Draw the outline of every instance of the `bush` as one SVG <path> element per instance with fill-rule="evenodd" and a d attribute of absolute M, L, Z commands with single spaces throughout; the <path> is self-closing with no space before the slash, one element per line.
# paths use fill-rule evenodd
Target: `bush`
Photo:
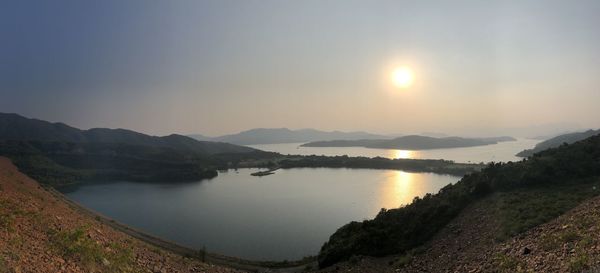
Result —
<path fill-rule="evenodd" d="M 73 230 L 65 231 L 61 231 L 49 230 L 49 234 L 50 242 L 54 249 L 62 256 L 67 259 L 71 259 L 80 262 L 86 268 L 91 271 L 112 272 L 134 272 L 133 263 L 133 254 L 130 249 L 124 248 L 117 244 L 112 243 L 109 248 L 104 248 L 87 236 L 87 229 L 84 227 L 80 227 Z"/>

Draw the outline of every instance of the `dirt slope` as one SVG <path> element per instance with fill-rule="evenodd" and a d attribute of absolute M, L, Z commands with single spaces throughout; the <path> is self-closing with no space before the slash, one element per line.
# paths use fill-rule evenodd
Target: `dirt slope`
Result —
<path fill-rule="evenodd" d="M 318 272 L 359 272 L 363 273 L 376 272 L 531 272 L 600 272 L 600 196 L 585 202 L 559 217 L 508 240 L 501 242 L 497 241 L 496 236 L 499 226 L 494 214 L 493 198 L 488 198 L 475 203 L 467 208 L 454 220 L 431 240 L 409 258 L 405 256 L 393 256 L 381 258 L 356 257 L 346 262 L 324 269 Z"/>
<path fill-rule="evenodd" d="M 62 198 L 43 188 L 36 182 L 19 172 L 7 158 L 0 158 L 0 273 L 7 272 L 240 272 L 235 270 L 203 263 L 156 248 L 118 231 L 81 212 L 65 202 Z"/>

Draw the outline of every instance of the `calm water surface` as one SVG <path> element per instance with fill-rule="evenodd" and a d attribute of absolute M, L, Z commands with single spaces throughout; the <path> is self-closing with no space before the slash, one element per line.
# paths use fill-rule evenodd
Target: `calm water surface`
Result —
<path fill-rule="evenodd" d="M 125 182 L 86 185 L 65 193 L 68 197 L 85 206 L 124 223 L 160 237 L 194 248 L 206 247 L 208 251 L 250 259 L 267 260 L 292 260 L 316 254 L 321 246 L 336 229 L 351 221 L 358 221 L 374 217 L 381 208 L 395 208 L 408 203 L 416 196 L 437 192 L 442 186 L 458 181 L 458 177 L 425 173 L 410 173 L 399 171 L 352 169 L 301 169 L 279 170 L 274 175 L 259 177 L 250 176 L 257 169 L 243 169 L 221 173 L 215 179 L 192 183 L 176 184 L 149 184 Z"/>
<path fill-rule="evenodd" d="M 422 150 L 418 151 L 390 149 L 374 149 L 359 147 L 300 147 L 301 143 L 272 144 L 256 145 L 249 145 L 247 146 L 266 151 L 277 152 L 283 154 L 310 155 L 323 155 L 332 156 L 341 155 L 356 156 L 396 158 L 429 159 L 444 159 L 462 163 L 497 162 L 519 161 L 523 158 L 516 157 L 515 154 L 525 149 L 533 148 L 539 141 L 531 139 L 518 139 L 517 141 L 501 142 L 497 144 L 473 147 L 442 149 Z"/>

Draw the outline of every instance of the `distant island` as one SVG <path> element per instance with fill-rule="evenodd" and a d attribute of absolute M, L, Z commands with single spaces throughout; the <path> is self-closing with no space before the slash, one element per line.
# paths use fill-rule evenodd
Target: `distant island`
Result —
<path fill-rule="evenodd" d="M 271 144 L 290 143 L 302 143 L 314 141 L 339 140 L 379 139 L 388 139 L 392 136 L 379 135 L 360 131 L 353 132 L 329 131 L 323 131 L 312 129 L 307 129 L 291 130 L 287 128 L 256 128 L 235 134 L 225 135 L 217 137 L 209 137 L 198 134 L 187 135 L 190 137 L 200 141 L 212 141 L 229 143 L 239 145 Z"/>
<path fill-rule="evenodd" d="M 534 148 L 521 151 L 515 156 L 523 157 L 527 157 L 531 156 L 536 153 L 540 152 L 547 149 L 558 147 L 564 143 L 571 144 L 578 141 L 585 139 L 592 136 L 600 134 L 600 129 L 596 130 L 588 130 L 584 132 L 570 133 L 561 135 L 548 139 L 537 144 Z"/>
<path fill-rule="evenodd" d="M 416 135 L 410 135 L 408 136 L 403 136 L 392 139 L 372 139 L 350 140 L 343 140 L 321 141 L 310 142 L 302 145 L 304 147 L 360 147 L 382 149 L 394 149 L 417 150 L 467 147 L 487 145 L 495 144 L 506 141 L 515 141 L 516 139 L 508 136 L 484 138 L 472 138 L 450 137 L 444 137 L 440 138 Z"/>

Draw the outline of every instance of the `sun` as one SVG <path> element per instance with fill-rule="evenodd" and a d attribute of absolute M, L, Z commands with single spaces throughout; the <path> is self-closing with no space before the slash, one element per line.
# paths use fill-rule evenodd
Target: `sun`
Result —
<path fill-rule="evenodd" d="M 398 67 L 392 71 L 391 78 L 393 85 L 399 88 L 407 88 L 411 86 L 414 80 L 414 76 L 412 71 L 409 68 L 405 67 Z"/>

